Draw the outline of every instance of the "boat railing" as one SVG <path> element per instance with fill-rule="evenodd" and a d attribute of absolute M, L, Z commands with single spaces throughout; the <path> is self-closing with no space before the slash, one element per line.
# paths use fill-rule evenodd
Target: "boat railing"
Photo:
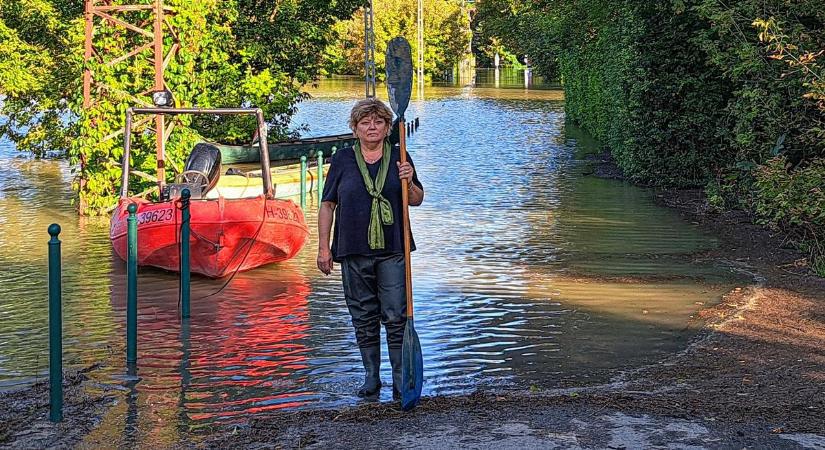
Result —
<path fill-rule="evenodd" d="M 255 115 L 257 122 L 257 127 L 260 146 L 260 159 L 262 171 L 262 178 L 264 194 L 269 199 L 274 198 L 274 192 L 271 180 L 269 154 L 267 142 L 267 129 L 262 109 L 258 108 L 180 108 L 158 107 L 129 107 L 126 112 L 126 118 L 124 140 L 123 171 L 122 175 L 121 198 L 128 197 L 131 145 L 131 131 L 134 115 L 147 114 L 178 115 L 184 114 L 205 115 Z M 158 177 L 159 191 L 163 193 L 163 184 L 166 182 Z"/>

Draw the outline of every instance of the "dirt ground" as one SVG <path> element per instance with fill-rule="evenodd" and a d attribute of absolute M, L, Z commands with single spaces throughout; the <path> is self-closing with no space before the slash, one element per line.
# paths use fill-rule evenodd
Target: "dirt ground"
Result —
<path fill-rule="evenodd" d="M 108 407 L 120 399 L 114 386 L 102 389 L 91 386 L 91 380 L 86 374 L 97 367 L 90 367 L 79 370 L 64 370 L 64 404 L 63 409 L 64 421 L 55 424 L 49 421 L 49 389 L 48 380 L 39 382 L 28 388 L 8 392 L 0 393 L 0 448 L 33 448 L 67 448 L 78 442 L 88 433 L 93 430 Z"/>
<path fill-rule="evenodd" d="M 204 429 L 181 447 L 239 448 L 384 448 L 392 446 L 422 448 L 816 448 L 825 449 L 825 281 L 811 273 L 803 257 L 770 232 L 754 225 L 744 212 L 715 213 L 707 207 L 701 190 L 664 191 L 656 192 L 656 201 L 679 212 L 685 220 L 698 224 L 705 232 L 718 238 L 718 248 L 691 256 L 697 260 L 724 260 L 753 275 L 756 283 L 730 291 L 720 304 L 701 311 L 702 329 L 685 350 L 655 364 L 617 375 L 608 385 L 551 391 L 485 392 L 466 396 L 426 398 L 413 412 L 401 413 L 396 403 L 367 404 L 345 409 L 283 412 L 257 418 L 244 427 Z M 86 412 L 55 427 L 46 421 L 48 408 L 45 387 L 0 396 L 0 447 L 25 448 L 74 445 L 89 430 L 118 393 L 84 389 L 83 373 L 68 381 L 67 407 Z M 621 177 L 609 160 L 595 161 L 593 174 L 604 177 Z"/>

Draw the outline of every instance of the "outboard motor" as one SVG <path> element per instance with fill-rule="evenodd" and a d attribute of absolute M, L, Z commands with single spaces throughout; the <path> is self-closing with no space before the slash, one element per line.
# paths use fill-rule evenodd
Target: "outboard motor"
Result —
<path fill-rule="evenodd" d="M 168 186 L 169 190 L 166 194 L 166 198 L 176 198 L 180 196 L 180 192 L 185 188 L 189 188 L 192 198 L 201 198 L 216 185 L 220 177 L 221 171 L 221 154 L 219 149 L 214 145 L 207 143 L 197 143 L 185 162 L 183 172 L 176 177 L 176 183 Z"/>

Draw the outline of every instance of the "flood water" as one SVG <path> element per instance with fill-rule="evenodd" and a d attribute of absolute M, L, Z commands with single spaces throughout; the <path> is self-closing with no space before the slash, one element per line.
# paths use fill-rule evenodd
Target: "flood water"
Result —
<path fill-rule="evenodd" d="M 668 210 L 654 206 L 652 191 L 590 176 L 585 155 L 599 149 L 585 134 L 565 124 L 561 90 L 479 87 L 429 87 L 421 99 L 413 98 L 406 118 L 420 118 L 421 128 L 407 143 L 427 193 L 423 206 L 412 209 L 412 226 L 419 249 L 412 255 L 417 327 L 425 359 L 424 395 L 467 393 L 479 389 L 549 388 L 606 382 L 622 370 L 649 364 L 683 348 L 693 331 L 689 325 L 696 310 L 717 301 L 739 277 L 725 265 L 692 259 L 689 255 L 716 243 Z M 191 323 L 182 325 L 177 312 L 177 275 L 151 269 L 139 270 L 139 383 L 123 382 L 125 351 L 125 266 L 110 250 L 107 219 L 77 218 L 70 203 L 70 171 L 65 162 L 33 159 L 17 154 L 7 141 L 0 144 L 0 390 L 20 388 L 48 376 L 46 229 L 52 221 L 62 224 L 64 304 L 65 364 L 72 369 L 101 365 L 90 372 L 99 383 L 122 385 L 134 395 L 107 414 L 100 434 L 128 430 L 137 443 L 175 442 L 180 431 L 215 423 L 242 423 L 255 413 L 283 408 L 340 406 L 360 401 L 352 395 L 364 376 L 337 272 L 325 278 L 315 267 L 317 241 L 314 235 L 294 260 L 239 274 L 229 282 L 193 277 Z M 347 111 L 364 90 L 357 81 L 330 81 L 310 90 L 314 98 L 300 105 L 294 125 L 308 124 L 305 136 L 346 132 Z M 385 353 L 381 379 L 391 381 Z M 314 200 L 306 215 L 314 232 Z M 390 388 L 383 388 L 381 400 L 390 401 Z"/>

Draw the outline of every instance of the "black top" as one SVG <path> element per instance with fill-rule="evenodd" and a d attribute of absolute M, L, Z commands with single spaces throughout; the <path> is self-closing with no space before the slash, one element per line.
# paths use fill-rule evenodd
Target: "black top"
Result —
<path fill-rule="evenodd" d="M 354 147 L 345 148 L 339 151 L 333 156 L 324 186 L 322 200 L 336 203 L 332 248 L 333 261 L 339 262 L 346 256 L 354 255 L 373 256 L 404 253 L 401 185 L 397 163 L 400 159 L 400 149 L 395 145 L 391 151 L 390 164 L 382 193 L 391 205 L 393 216 L 393 225 L 383 225 L 385 248 L 373 250 L 369 247 L 368 234 L 372 198 L 367 191 L 355 158 Z M 382 160 L 375 163 L 366 165 L 373 180 L 377 175 Z M 418 187 L 424 189 L 414 170 L 413 181 Z M 415 244 L 411 234 L 411 250 L 415 250 Z M 407 161 L 414 167 L 413 162 L 408 153 Z"/>

